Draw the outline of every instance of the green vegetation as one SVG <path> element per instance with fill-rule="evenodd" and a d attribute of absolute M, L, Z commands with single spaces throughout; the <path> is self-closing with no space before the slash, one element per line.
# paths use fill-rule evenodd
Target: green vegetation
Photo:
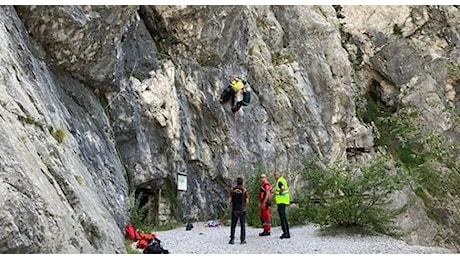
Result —
<path fill-rule="evenodd" d="M 84 185 L 85 183 L 84 178 L 80 175 L 74 175 L 75 178 L 79 185 Z"/>
<path fill-rule="evenodd" d="M 133 179 L 134 177 L 132 173 L 128 167 L 124 164 L 125 174 L 124 174 L 126 182 L 127 182 L 128 188 L 129 193 L 134 192 L 134 184 Z"/>
<path fill-rule="evenodd" d="M 180 202 L 177 196 L 177 189 L 173 188 L 172 188 L 168 185 L 166 185 L 164 189 L 160 190 L 162 191 L 162 196 L 166 198 L 166 199 L 172 206 L 172 208 L 176 209 L 180 206 Z"/>
<path fill-rule="evenodd" d="M 250 198 L 250 202 L 246 208 L 247 214 L 246 219 L 249 226 L 257 227 L 261 227 L 261 222 L 259 216 L 259 206 L 258 193 L 261 186 L 260 175 L 265 171 L 265 167 L 259 166 L 253 174 L 248 178 L 244 179 L 244 185 L 248 190 Z"/>
<path fill-rule="evenodd" d="M 391 134 L 391 126 L 384 122 L 386 119 L 391 117 L 392 115 L 391 109 L 385 106 L 378 98 L 373 92 L 367 93 L 364 97 L 363 105 L 357 109 L 357 114 L 359 118 L 361 118 L 364 123 L 369 124 L 375 123 L 379 131 L 377 138 L 375 141 L 375 145 L 384 147 L 391 142 L 393 138 Z"/>
<path fill-rule="evenodd" d="M 394 224 L 394 218 L 406 210 L 415 200 L 411 199 L 400 208 L 392 208 L 391 196 L 409 184 L 414 190 L 417 197 L 422 200 L 428 217 L 441 223 L 446 217 L 446 212 L 442 206 L 451 203 L 452 197 L 459 197 L 460 175 L 458 157 L 460 147 L 457 140 L 450 140 L 424 126 L 421 112 L 416 109 L 403 108 L 397 111 L 384 105 L 374 94 L 370 93 L 366 96 L 365 106 L 358 110 L 358 115 L 366 123 L 375 125 L 377 131 L 376 146 L 383 146 L 388 153 L 385 157 L 378 157 L 367 164 L 355 167 L 343 162 L 336 162 L 332 165 L 313 157 L 304 160 L 304 170 L 301 174 L 306 184 L 295 191 L 295 204 L 290 206 L 288 210 L 289 218 L 293 225 L 308 221 L 318 224 L 322 228 L 339 230 L 343 228 L 364 230 L 392 235 L 400 235 Z M 458 115 L 452 107 L 446 106 L 446 111 L 450 112 L 452 121 L 456 121 Z"/>
<path fill-rule="evenodd" d="M 444 62 L 444 66 L 447 68 L 448 72 L 448 73 L 454 80 L 459 81 L 460 79 L 460 65 L 459 63 L 449 62 L 445 61 L 447 62 Z"/>
<path fill-rule="evenodd" d="M 356 57 L 352 62 L 354 70 L 359 71 L 357 70 L 361 69 L 364 58 L 363 59 L 364 54 L 361 48 L 357 48 L 356 55 Z"/>
<path fill-rule="evenodd" d="M 67 136 L 66 130 L 62 128 L 60 128 L 56 130 L 52 129 L 50 131 L 51 135 L 55 138 L 58 143 L 63 143 L 65 140 Z"/>
<path fill-rule="evenodd" d="M 173 188 L 170 184 L 165 184 L 159 193 L 151 194 L 145 196 L 141 191 L 137 196 L 130 210 L 130 215 L 131 223 L 139 230 L 145 232 L 149 232 L 167 230 L 178 227 L 179 223 L 174 216 L 177 216 L 177 212 L 180 206 L 180 203 L 177 197 L 177 190 Z M 166 201 L 168 206 L 171 211 L 171 217 L 166 221 L 158 224 L 159 220 L 157 216 L 158 206 L 160 195 L 162 201 Z"/>
<path fill-rule="evenodd" d="M 147 214 L 149 209 L 148 204 L 141 206 L 138 200 L 135 204 L 130 210 L 131 223 L 132 223 L 134 227 L 142 232 L 150 233 L 156 231 L 161 231 L 173 229 L 178 227 L 178 223 L 174 218 L 165 223 L 161 224 L 152 223 L 154 222 L 147 219 Z"/>
<path fill-rule="evenodd" d="M 452 123 L 456 125 L 460 123 L 460 116 L 455 105 L 450 101 L 446 101 L 444 104 L 444 106 L 446 110 L 449 114 L 450 115 L 450 119 L 452 122 Z"/>
<path fill-rule="evenodd" d="M 393 34 L 397 36 L 401 37 L 403 36 L 402 27 L 401 28 L 398 24 L 394 24 L 393 27 Z"/>
<path fill-rule="evenodd" d="M 48 158 L 44 159 L 42 158 L 43 165 L 44 164 L 47 168 L 51 173 L 52 167 L 52 163 L 50 159 Z"/>
<path fill-rule="evenodd" d="M 29 139 L 28 136 L 21 136 L 19 137 L 18 138 L 18 139 L 20 142 L 25 144 Z"/>
<path fill-rule="evenodd" d="M 133 249 L 131 246 L 133 243 L 133 241 L 128 239 L 125 239 L 125 248 L 127 252 L 127 254 L 140 254 L 142 253 L 137 250 Z"/>
<path fill-rule="evenodd" d="M 356 228 L 368 232 L 376 232 L 393 235 L 399 235 L 393 224 L 394 217 L 404 211 L 406 207 L 394 209 L 390 208 L 392 194 L 401 189 L 408 183 L 408 176 L 403 172 L 394 173 L 387 170 L 389 162 L 388 158 L 380 158 L 356 169 L 347 164 L 338 162 L 328 167 L 315 156 L 304 160 L 304 168 L 299 174 L 307 183 L 295 191 L 295 197 L 291 198 L 292 203 L 287 209 L 290 226 L 301 225 L 311 222 L 317 224 L 324 229 Z M 258 194 L 261 183 L 259 177 L 262 172 L 272 176 L 264 167 L 260 167 L 244 182 L 250 194 L 251 202 L 247 207 L 247 225 L 260 228 Z M 273 198 L 271 209 L 272 227 L 280 224 L 275 203 Z M 274 180 L 270 180 L 273 186 Z"/>
<path fill-rule="evenodd" d="M 407 179 L 402 173 L 394 174 L 385 170 L 388 159 L 380 158 L 373 161 L 356 169 L 344 163 L 339 162 L 327 167 L 315 156 L 304 160 L 305 169 L 302 176 L 309 182 L 307 186 L 296 192 L 300 196 L 296 198 L 298 206 L 291 215 L 304 216 L 312 222 L 323 228 L 357 227 L 374 232 L 393 235 L 398 233 L 392 220 L 404 209 L 392 209 L 388 207 L 391 203 L 390 195 L 399 190 L 407 184 Z"/>
<path fill-rule="evenodd" d="M 130 214 L 131 224 L 137 229 L 144 232 L 152 232 L 155 228 L 155 227 L 154 223 L 147 222 L 145 219 L 148 211 L 148 204 L 142 205 L 141 207 L 140 203 L 140 199 L 136 199 L 134 205 L 132 206 L 130 210 Z M 141 193 L 139 197 L 142 197 L 142 193 Z"/>
<path fill-rule="evenodd" d="M 248 52 L 249 56 L 253 56 L 254 54 L 254 50 L 255 46 L 252 46 L 250 47 Z"/>
<path fill-rule="evenodd" d="M 265 17 L 259 17 L 256 21 L 256 25 L 259 30 L 264 31 L 269 31 L 272 25 L 272 24 L 269 19 L 268 19 Z"/>
<path fill-rule="evenodd" d="M 342 41 L 342 45 L 344 49 L 349 49 L 346 45 L 351 45 L 356 47 L 356 51 L 355 55 L 352 55 L 353 52 L 350 50 L 348 50 L 349 54 L 348 57 L 349 61 L 353 64 L 353 67 L 355 71 L 359 71 L 361 69 L 363 61 L 364 61 L 364 54 L 359 44 L 355 43 L 355 42 L 351 33 L 346 32 L 345 30 L 341 29 L 340 32 L 341 37 Z M 345 17 L 337 11 L 337 16 L 341 16 Z M 339 27 L 343 27 L 342 23 Z M 341 11 L 341 6 L 340 9 Z"/>
<path fill-rule="evenodd" d="M 177 221 L 173 220 L 172 220 L 168 222 L 160 225 L 155 226 L 154 232 L 155 231 L 164 231 L 174 229 L 178 227 L 179 225 Z"/>
<path fill-rule="evenodd" d="M 398 166 L 403 171 L 410 177 L 415 193 L 424 203 L 426 212 L 429 217 L 442 223 L 442 205 L 447 205 L 452 202 L 451 197 L 456 197 L 460 195 L 460 170 L 458 155 L 460 151 L 460 146 L 458 141 L 449 139 L 436 132 L 429 130 L 423 123 L 421 111 L 413 108 L 405 108 L 393 113 L 388 109 L 376 98 L 371 95 L 367 95 L 367 106 L 358 113 L 365 123 L 374 123 L 379 133 L 376 143 L 377 146 L 384 146 Z M 458 117 L 457 113 L 450 107 L 446 105 L 446 109 L 451 115 L 454 123 Z"/>
<path fill-rule="evenodd" d="M 99 97 L 99 101 L 106 115 L 109 116 L 109 102 L 107 98 L 104 94 L 100 94 Z"/>
<path fill-rule="evenodd" d="M 273 65 L 276 66 L 283 64 L 292 63 L 295 61 L 295 55 L 290 52 L 283 53 L 281 52 L 272 52 L 271 55 L 271 60 Z"/>
<path fill-rule="evenodd" d="M 24 116 L 18 115 L 18 119 L 23 122 L 29 124 L 37 126 L 41 128 L 43 128 L 44 124 L 36 120 L 33 116 L 29 115 Z"/>

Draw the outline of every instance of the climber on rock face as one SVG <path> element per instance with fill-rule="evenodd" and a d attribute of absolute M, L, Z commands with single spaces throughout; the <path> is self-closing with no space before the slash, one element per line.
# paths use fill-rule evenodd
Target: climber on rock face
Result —
<path fill-rule="evenodd" d="M 223 104 L 227 102 L 227 101 L 231 99 L 232 107 L 232 112 L 234 113 L 238 111 L 242 106 L 246 106 L 249 104 L 251 96 L 249 86 L 246 86 L 247 82 L 243 79 L 235 76 L 231 76 L 229 87 L 225 88 L 221 95 L 220 99 L 220 103 Z"/>

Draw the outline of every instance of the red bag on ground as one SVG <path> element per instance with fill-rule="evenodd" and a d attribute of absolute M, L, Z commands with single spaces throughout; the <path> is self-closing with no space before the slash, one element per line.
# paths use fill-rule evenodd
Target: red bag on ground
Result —
<path fill-rule="evenodd" d="M 147 247 L 151 241 L 155 239 L 156 237 L 156 235 L 155 234 L 143 233 L 139 233 L 140 238 L 138 239 L 137 244 L 137 248 L 139 248 L 143 249 Z"/>
<path fill-rule="evenodd" d="M 127 239 L 134 240 L 136 237 L 137 230 L 135 230 L 134 226 L 131 224 L 127 224 L 125 228 L 125 235 Z"/>
<path fill-rule="evenodd" d="M 148 240 L 144 239 L 141 239 L 137 241 L 137 248 L 141 248 L 142 249 L 146 248 L 148 244 Z"/>

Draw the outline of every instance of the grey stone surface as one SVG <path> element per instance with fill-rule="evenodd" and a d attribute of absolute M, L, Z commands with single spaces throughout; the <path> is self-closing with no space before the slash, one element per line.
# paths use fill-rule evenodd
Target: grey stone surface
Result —
<path fill-rule="evenodd" d="M 247 227 L 246 238 L 247 244 L 240 244 L 240 228 L 238 225 L 235 232 L 235 245 L 228 244 L 229 240 L 230 226 L 207 227 L 205 223 L 195 223 L 192 230 L 186 231 L 184 226 L 173 230 L 156 232 L 164 248 L 168 250 L 172 254 L 451 254 L 454 252 L 445 248 L 435 247 L 426 247 L 406 244 L 404 241 L 384 236 L 380 236 L 345 233 L 333 235 L 323 235 L 318 228 L 312 225 L 299 226 L 290 228 L 291 239 L 280 239 L 279 237 L 282 232 L 281 227 L 273 227 L 270 236 L 261 237 L 257 235 L 263 230 L 251 227 Z M 135 249 L 135 243 L 132 248 Z"/>

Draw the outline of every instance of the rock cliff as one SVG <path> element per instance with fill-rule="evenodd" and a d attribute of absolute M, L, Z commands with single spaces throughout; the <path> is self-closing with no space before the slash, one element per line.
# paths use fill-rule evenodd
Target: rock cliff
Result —
<path fill-rule="evenodd" d="M 2 145 L 0 152 L 0 253 L 124 253 L 123 228 L 128 223 L 135 196 L 140 196 L 143 203 L 150 203 L 166 217 L 174 216 L 181 220 L 205 220 L 218 217 L 225 208 L 226 191 L 230 182 L 240 175 L 248 176 L 260 167 L 271 169 L 278 168 L 290 175 L 294 188 L 297 180 L 293 174 L 300 168 L 302 158 L 315 153 L 331 161 L 347 159 L 346 148 L 356 145 L 369 148 L 369 152 L 358 157 L 357 162 L 366 161 L 377 152 L 385 152 L 385 147 L 376 144 L 377 131 L 373 125 L 362 120 L 357 111 L 363 106 L 363 97 L 370 94 L 394 113 L 409 107 L 425 111 L 419 119 L 422 124 L 455 142 L 459 137 L 458 123 L 446 109 L 448 102 L 458 114 L 460 77 L 444 64 L 459 65 L 460 13 L 456 6 L 15 6 L 1 6 L 0 11 L 0 61 L 0 137 Z M 422 200 L 418 199 L 409 212 L 398 220 L 407 233 L 405 239 L 413 244 L 437 245 L 458 249 L 458 200 L 442 207 L 446 216 L 445 224 L 429 217 Z M 252 91 L 251 104 L 233 115 L 228 105 L 219 104 L 219 96 L 231 75 L 245 75 Z M 176 192 L 178 173 L 187 175 L 187 191 Z M 401 200 L 414 196 L 414 190 L 408 190 Z"/>

